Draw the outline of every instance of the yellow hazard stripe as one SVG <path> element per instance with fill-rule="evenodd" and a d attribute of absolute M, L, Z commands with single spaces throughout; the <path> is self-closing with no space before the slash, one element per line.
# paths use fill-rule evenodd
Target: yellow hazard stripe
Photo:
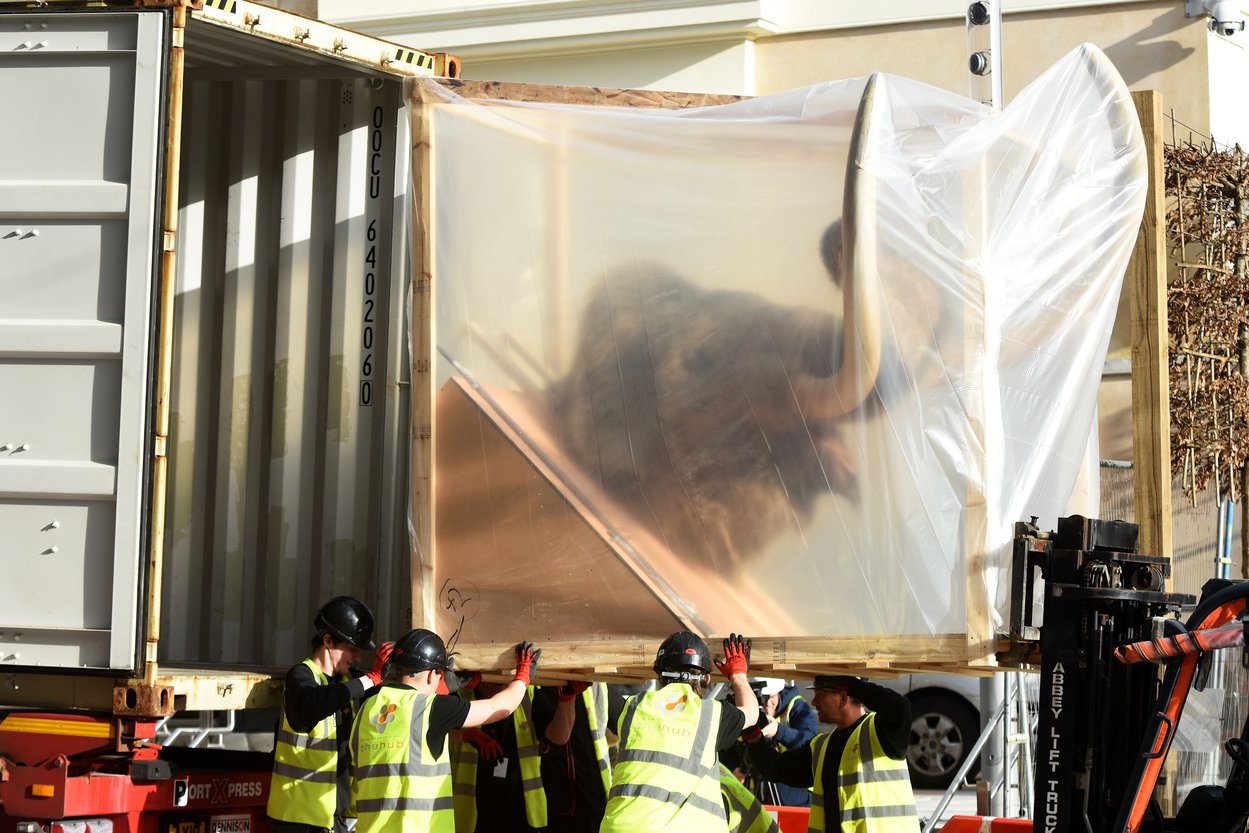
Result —
<path fill-rule="evenodd" d="M 433 56 L 423 53 L 419 53 L 413 50 L 408 50 L 396 47 L 394 60 L 409 64 L 415 63 L 419 68 L 432 68 L 434 63 Z"/>
<path fill-rule="evenodd" d="M 7 717 L 0 725 L 0 732 L 7 732 L 105 738 L 113 737 L 113 728 L 111 724 L 37 718 Z"/>
<path fill-rule="evenodd" d="M 237 14 L 237 0 L 205 0 L 205 7 L 214 8 L 223 11 L 229 14 Z"/>

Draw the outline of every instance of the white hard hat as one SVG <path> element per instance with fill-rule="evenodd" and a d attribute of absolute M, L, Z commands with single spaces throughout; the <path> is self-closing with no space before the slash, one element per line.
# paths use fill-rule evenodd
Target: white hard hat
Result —
<path fill-rule="evenodd" d="M 758 677 L 751 681 L 757 684 L 762 684 L 762 688 L 760 692 L 763 696 L 780 693 L 785 686 L 785 680 L 780 678 Z"/>

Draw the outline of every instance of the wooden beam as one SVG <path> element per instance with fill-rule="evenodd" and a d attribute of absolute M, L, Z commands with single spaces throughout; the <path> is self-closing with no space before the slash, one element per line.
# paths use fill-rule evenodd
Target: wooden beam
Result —
<path fill-rule="evenodd" d="M 1153 90 L 1131 93 L 1144 136 L 1149 174 L 1145 211 L 1125 279 L 1131 308 L 1132 362 L 1133 464 L 1136 520 L 1140 529 L 1140 551 L 1169 558 L 1172 553 L 1172 491 L 1170 437 L 1167 317 L 1167 266 L 1165 241 L 1161 95 Z M 1172 588 L 1172 579 L 1167 579 L 1167 590 Z"/>
<path fill-rule="evenodd" d="M 404 83 L 410 99 L 420 101 L 420 106 L 411 107 L 412 172 L 414 193 L 412 240 L 411 345 L 411 489 L 412 549 L 410 561 L 412 611 L 411 624 L 415 627 L 434 627 L 434 499 L 435 477 L 434 448 L 435 357 L 432 206 L 434 201 L 431 176 L 433 148 L 430 139 L 434 103 L 421 95 L 427 88 L 410 80 Z"/>
<path fill-rule="evenodd" d="M 478 102 L 491 101 L 545 103 L 666 109 L 714 106 L 744 100 L 742 96 L 578 86 L 562 86 L 527 83 L 515 83 L 438 78 L 430 79 L 430 83 L 438 83 L 452 94 Z"/>
<path fill-rule="evenodd" d="M 752 673 L 774 676 L 808 676 L 818 673 L 829 673 L 829 668 L 893 671 L 895 667 L 939 669 L 943 672 L 961 673 L 966 665 L 965 636 L 960 633 L 936 636 L 871 635 L 835 637 L 754 638 L 751 660 Z M 641 674 L 648 677 L 660 641 L 605 639 L 585 642 L 539 641 L 543 652 L 540 664 L 541 674 L 558 678 L 561 673 L 591 677 Z M 455 646 L 457 667 L 486 672 L 506 672 L 513 666 L 513 646 L 496 643 L 472 644 L 460 642 Z M 719 638 L 712 637 L 707 640 L 714 656 L 719 654 Z"/>

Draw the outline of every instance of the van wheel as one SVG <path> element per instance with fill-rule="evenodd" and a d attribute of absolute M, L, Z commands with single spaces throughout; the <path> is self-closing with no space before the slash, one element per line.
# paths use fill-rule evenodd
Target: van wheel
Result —
<path fill-rule="evenodd" d="M 975 710 L 958 698 L 937 693 L 922 693 L 911 699 L 912 721 L 907 760 L 913 786 L 919 789 L 945 789 L 950 784 L 967 755 L 980 735 L 979 717 Z M 979 772 L 978 762 L 968 771 L 968 776 L 973 776 Z"/>

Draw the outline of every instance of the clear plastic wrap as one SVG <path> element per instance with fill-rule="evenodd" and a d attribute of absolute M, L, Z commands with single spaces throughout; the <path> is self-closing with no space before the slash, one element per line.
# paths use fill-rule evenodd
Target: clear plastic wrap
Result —
<path fill-rule="evenodd" d="M 1108 337 L 1146 194 L 1144 151 L 1128 90 L 1101 52 L 1084 45 L 1057 63 L 1001 112 L 913 80 L 877 74 L 714 107 L 678 110 L 468 100 L 432 83 L 420 91 L 430 150 L 430 240 L 436 296 L 435 555 L 431 559 L 441 630 L 465 643 L 646 639 L 683 625 L 705 633 L 844 638 L 848 653 L 882 637 L 912 638 L 918 654 L 953 634 L 962 659 L 982 656 L 1005 611 L 1011 524 L 1038 515 L 1043 526 L 1064 512 L 1088 440 Z"/>

